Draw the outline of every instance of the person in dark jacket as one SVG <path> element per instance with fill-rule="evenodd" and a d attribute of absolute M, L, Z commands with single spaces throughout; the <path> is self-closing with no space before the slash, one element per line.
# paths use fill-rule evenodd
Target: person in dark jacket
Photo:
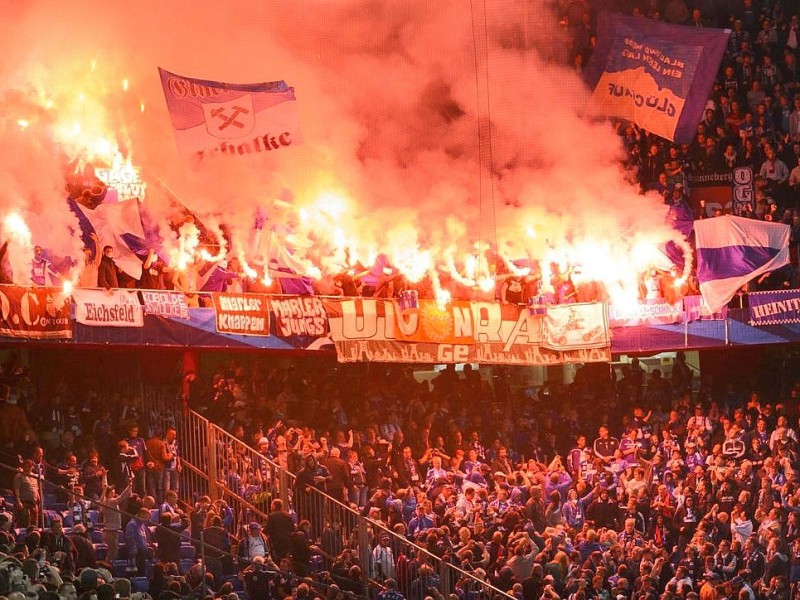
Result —
<path fill-rule="evenodd" d="M 86 567 L 92 568 L 96 568 L 96 556 L 94 547 L 88 536 L 86 526 L 79 524 L 73 527 L 72 532 L 68 537 L 72 542 L 75 548 L 76 552 L 75 566 L 76 570 Z"/>
<path fill-rule="evenodd" d="M 103 249 L 103 255 L 98 270 L 98 287 L 108 289 L 119 288 L 118 273 L 119 269 L 113 259 L 113 246 L 106 245 Z"/>
<path fill-rule="evenodd" d="M 295 528 L 292 520 L 289 514 L 283 510 L 283 502 L 279 499 L 274 499 L 271 504 L 271 511 L 267 518 L 265 529 L 267 535 L 276 561 L 278 562 L 289 555 L 291 540 L 291 535 Z"/>
<path fill-rule="evenodd" d="M 157 545 L 156 558 L 163 563 L 180 563 L 181 532 L 188 527 L 188 522 L 185 520 L 173 523 L 172 515 L 166 513 L 161 516 L 160 525 L 156 530 L 154 535 L 154 539 Z"/>

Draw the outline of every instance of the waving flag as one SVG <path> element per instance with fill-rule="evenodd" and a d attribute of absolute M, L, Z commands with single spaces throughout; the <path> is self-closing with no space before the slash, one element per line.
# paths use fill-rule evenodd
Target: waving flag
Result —
<path fill-rule="evenodd" d="M 593 97 L 598 106 L 610 116 L 625 118 L 662 137 L 681 143 L 689 143 L 694 140 L 697 124 L 701 118 L 727 43 L 729 30 L 698 28 L 667 24 L 645 19 L 606 13 L 599 13 L 597 29 L 600 33 L 597 46 L 586 69 L 587 82 L 594 90 Z"/>
<path fill-rule="evenodd" d="M 142 270 L 142 261 L 135 255 L 135 250 L 145 243 L 146 238 L 139 210 L 139 200 L 132 199 L 110 204 L 104 203 L 92 210 L 72 200 L 67 201 L 78 218 L 82 230 L 88 232 L 95 231 L 101 246 L 95 250 L 101 253 L 104 246 L 112 246 L 114 250 L 114 260 L 118 267 L 128 275 L 137 280 L 141 278 Z"/>
<path fill-rule="evenodd" d="M 273 153 L 301 143 L 296 100 L 293 88 L 282 81 L 248 84 L 233 84 L 189 78 L 159 69 L 160 76 L 179 152 L 183 157 L 197 162 L 222 155 L 237 157 L 261 153 Z"/>
<path fill-rule="evenodd" d="M 790 229 L 788 225 L 760 221 L 731 216 L 724 216 L 695 222 L 695 229 L 697 253 L 697 274 L 701 293 L 711 312 L 717 312 L 730 301 L 740 287 L 757 276 L 777 269 L 788 264 Z"/>

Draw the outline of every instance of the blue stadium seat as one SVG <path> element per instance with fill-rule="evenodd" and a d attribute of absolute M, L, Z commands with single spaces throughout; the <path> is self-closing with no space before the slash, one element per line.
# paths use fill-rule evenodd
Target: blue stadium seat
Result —
<path fill-rule="evenodd" d="M 182 559 L 194 560 L 196 556 L 196 550 L 193 546 L 189 545 L 182 545 L 180 548 L 179 558 Z"/>
<path fill-rule="evenodd" d="M 88 516 L 94 527 L 98 526 L 100 514 L 98 510 L 97 510 L 92 509 L 88 511 Z"/>
<path fill-rule="evenodd" d="M 103 543 L 95 543 L 93 545 L 95 552 L 96 559 L 99 561 L 105 561 L 107 556 L 108 550 L 108 545 Z"/>
<path fill-rule="evenodd" d="M 149 592 L 149 582 L 148 578 L 144 577 L 133 577 L 130 579 L 133 592 L 140 592 L 145 593 Z"/>
<path fill-rule="evenodd" d="M 194 560 L 186 559 L 181 559 L 179 565 L 180 573 L 185 574 L 191 569 L 194 564 Z"/>
<path fill-rule="evenodd" d="M 127 560 L 115 560 L 112 564 L 112 576 L 116 578 L 123 578 L 127 577 Z"/>
<path fill-rule="evenodd" d="M 103 532 L 95 529 L 89 530 L 89 535 L 92 542 L 96 544 L 104 543 L 104 539 Z"/>

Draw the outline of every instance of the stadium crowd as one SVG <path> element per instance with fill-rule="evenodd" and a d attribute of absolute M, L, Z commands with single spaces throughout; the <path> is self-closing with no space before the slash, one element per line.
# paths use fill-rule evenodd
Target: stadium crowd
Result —
<path fill-rule="evenodd" d="M 14 387 L 0 406 L 4 456 L 18 453 L 24 460 L 11 481 L 0 539 L 11 563 L 44 595 L 69 581 L 80 591 L 121 580 L 156 597 L 199 594 L 204 580 L 197 561 L 199 530 L 205 532 L 208 592 L 218 597 L 244 590 L 251 597 L 360 594 L 363 573 L 371 580 L 373 593 L 384 599 L 437 597 L 432 590 L 442 585 L 438 559 L 471 574 L 449 584 L 458 598 L 492 596 L 476 587 L 472 576 L 523 600 L 546 598 L 790 598 L 800 579 L 800 492 L 797 487 L 797 427 L 800 414 L 800 381 L 789 378 L 761 393 L 696 377 L 679 355 L 668 378 L 655 369 L 647 375 L 636 360 L 611 378 L 607 366 L 583 367 L 570 385 L 550 384 L 510 391 L 499 376 L 489 382 L 467 365 L 462 373 L 449 366 L 429 382 L 418 382 L 407 367 L 361 366 L 268 368 L 229 361 L 195 380 L 184 401 L 295 474 L 289 507 L 273 499 L 268 517 L 235 531 L 230 506 L 203 497 L 180 503 L 166 474 L 172 460 L 178 473 L 180 450 L 172 429 L 139 432 L 134 423 L 169 423 L 169 415 L 147 416 L 120 398 L 112 412 L 89 402 L 85 413 L 69 388 L 25 414 L 24 373 L 13 376 Z M 224 484 L 241 495 L 259 467 L 230 455 Z M 356 512 L 374 524 L 368 563 L 362 563 L 354 537 Z M 312 486 L 353 509 L 352 517 L 337 519 L 310 499 Z M 54 496 L 45 502 L 45 527 L 37 526 L 38 492 Z M 36 485 L 39 467 L 59 488 Z M 60 584 L 50 582 L 52 566 L 59 572 Z M 266 490 L 267 480 L 252 489 Z"/>
<path fill-rule="evenodd" d="M 65 385 L 38 399 L 25 370 L 4 363 L 0 399 L 1 480 L 7 490 L 0 514 L 0 594 L 12 599 L 108 600 L 148 594 L 159 600 L 186 596 L 328 598 L 361 593 L 362 573 L 367 573 L 380 600 L 439 598 L 440 576 L 426 552 L 519 599 L 777 599 L 797 597 L 800 574 L 800 490 L 798 486 L 800 383 L 789 376 L 776 387 L 757 391 L 697 377 L 679 356 L 667 379 L 658 369 L 646 374 L 636 361 L 615 374 L 585 366 L 570 385 L 552 384 L 511 392 L 500 377 L 489 382 L 468 366 L 461 373 L 447 367 L 430 383 L 419 383 L 406 368 L 268 369 L 227 363 L 211 376 L 195 378 L 183 401 L 296 475 L 289 507 L 273 499 L 268 518 L 235 532 L 229 505 L 203 497 L 181 502 L 180 444 L 171 425 L 181 414 L 144 414 L 133 399 L 77 395 Z M 673 205 L 686 204 L 692 175 L 749 165 L 757 172 L 756 199 L 744 215 L 791 224 L 794 267 L 800 235 L 800 70 L 796 63 L 800 7 L 796 1 L 610 0 L 603 7 L 695 27 L 730 26 L 734 33 L 695 143 L 676 147 L 629 124 L 619 124 L 631 165 L 643 190 L 656 190 Z M 363 565 L 352 547 L 352 523 L 331 522 L 305 498 L 314 487 L 376 523 L 368 562 Z M 565 2 L 561 16 L 572 41 L 571 63 L 580 71 L 596 39 L 593 2 Z M 269 486 L 252 464 L 229 457 L 224 485 L 249 499 Z M 144 257 L 148 289 L 179 288 L 156 257 Z M 220 291 L 243 279 L 240 264 L 214 266 Z M 464 577 L 447 590 L 461 600 L 490 595 Z M 118 272 L 106 250 L 96 264 L 89 250 L 85 259 L 107 275 Z M 208 576 L 197 563 L 199 532 L 204 531 Z M 33 275 L 48 277 L 47 259 L 37 250 Z M 794 270 L 776 285 L 796 284 Z M 713 217 L 700 202 L 697 218 Z M 101 287 L 133 284 L 98 280 Z"/>

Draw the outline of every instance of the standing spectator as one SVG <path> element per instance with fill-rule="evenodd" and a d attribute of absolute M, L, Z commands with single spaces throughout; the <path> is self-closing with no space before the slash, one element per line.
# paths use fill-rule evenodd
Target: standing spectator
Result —
<path fill-rule="evenodd" d="M 125 533 L 126 550 L 128 555 L 126 568 L 129 575 L 135 575 L 140 576 L 144 575 L 145 563 L 146 559 L 151 555 L 150 536 L 148 525 L 150 517 L 150 510 L 142 506 L 137 512 L 135 518 L 131 519 L 126 526 Z"/>
<path fill-rule="evenodd" d="M 333 498 L 341 502 L 347 502 L 348 496 L 346 493 L 350 486 L 350 468 L 348 464 L 340 458 L 340 449 L 337 447 L 332 447 L 325 464 L 330 476 L 327 486 L 327 493 Z"/>
<path fill-rule="evenodd" d="M 119 287 L 119 278 L 118 280 L 119 269 L 113 259 L 114 250 L 112 246 L 107 245 L 103 247 L 103 255 L 100 263 L 98 267 L 98 274 L 97 287 L 108 289 L 114 289 Z"/>
<path fill-rule="evenodd" d="M 59 275 L 54 270 L 52 264 L 44 255 L 43 248 L 39 245 L 34 246 L 34 256 L 32 260 L 30 277 L 33 284 L 39 286 L 44 286 L 48 285 L 48 277 L 51 285 L 56 285 L 59 279 Z"/>
<path fill-rule="evenodd" d="M 248 562 L 250 562 L 257 557 L 265 558 L 270 556 L 270 548 L 268 540 L 262 531 L 261 525 L 256 522 L 251 522 L 248 527 L 247 534 L 239 543 L 237 553 L 240 558 Z"/>
<path fill-rule="evenodd" d="M 168 427 L 166 433 L 164 441 L 166 448 L 166 453 L 170 458 L 165 462 L 163 491 L 166 493 L 171 491 L 177 494 L 179 491 L 179 482 L 182 469 L 178 448 L 177 433 L 175 427 Z"/>
<path fill-rule="evenodd" d="M 367 475 L 365 467 L 359 459 L 358 451 L 354 450 L 349 450 L 348 455 L 349 479 L 350 483 L 349 496 L 349 501 L 361 509 L 366 505 L 368 492 L 367 479 Z"/>
<path fill-rule="evenodd" d="M 283 508 L 283 502 L 279 499 L 274 499 L 271 504 L 271 510 L 267 518 L 265 526 L 267 536 L 270 543 L 273 554 L 278 562 L 288 556 L 290 549 L 291 535 L 294 530 L 294 524 L 290 516 Z"/>
<path fill-rule="evenodd" d="M 81 481 L 85 495 L 91 500 L 95 502 L 99 500 L 107 483 L 107 470 L 99 463 L 99 454 L 96 450 L 89 453 L 89 459 L 82 469 L 80 481 Z"/>
<path fill-rule="evenodd" d="M 165 442 L 159 435 L 155 435 L 146 441 L 146 456 L 145 473 L 147 494 L 155 498 L 157 503 L 162 502 L 164 497 L 165 471 L 167 463 L 172 460 L 172 456 L 168 452 Z"/>
<path fill-rule="evenodd" d="M 121 507 L 126 505 L 132 491 L 132 486 L 129 482 L 119 495 L 116 494 L 116 488 L 113 486 L 105 486 L 103 495 L 100 500 L 100 513 L 104 524 L 103 533 L 103 538 L 108 548 L 106 560 L 109 562 L 116 560 L 119 546 L 119 535 L 122 529 L 122 516 Z"/>
<path fill-rule="evenodd" d="M 136 424 L 131 424 L 128 430 L 127 446 L 135 451 L 135 456 L 130 462 L 130 469 L 132 473 L 134 481 L 134 491 L 138 494 L 142 496 L 146 494 L 146 478 L 145 459 L 147 450 L 145 442 L 143 438 L 139 437 L 139 426 Z"/>
<path fill-rule="evenodd" d="M 31 459 L 24 459 L 22 466 L 22 470 L 15 475 L 13 481 L 13 489 L 18 523 L 23 526 L 37 525 L 39 521 L 41 499 L 39 488 L 39 482 L 37 476 L 33 473 L 34 463 Z"/>
<path fill-rule="evenodd" d="M 77 284 L 79 288 L 93 288 L 97 286 L 98 282 L 99 266 L 102 259 L 102 254 L 97 236 L 93 231 L 90 235 L 93 244 L 93 248 L 86 246 L 83 247 L 84 260 Z"/>

